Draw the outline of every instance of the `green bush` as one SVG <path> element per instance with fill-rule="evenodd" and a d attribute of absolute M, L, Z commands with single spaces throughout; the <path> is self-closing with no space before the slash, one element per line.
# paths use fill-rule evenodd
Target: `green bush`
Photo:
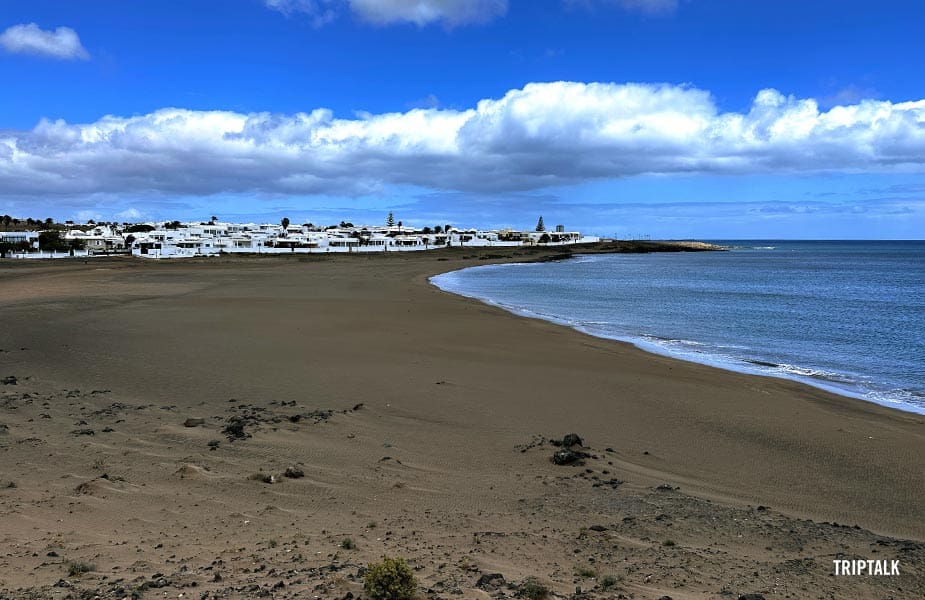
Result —
<path fill-rule="evenodd" d="M 594 578 L 598 575 L 595 570 L 589 567 L 580 567 L 576 569 L 576 575 L 583 578 Z"/>
<path fill-rule="evenodd" d="M 80 576 L 95 570 L 95 565 L 86 562 L 78 561 L 68 561 L 66 564 L 67 572 L 69 577 L 80 577 Z"/>
<path fill-rule="evenodd" d="M 542 600 L 548 597 L 549 591 L 547 587 L 535 578 L 531 577 L 522 582 L 521 591 L 525 597 L 531 600 Z"/>
<path fill-rule="evenodd" d="M 417 587 L 417 582 L 409 566 L 404 559 L 384 557 L 381 563 L 370 564 L 364 576 L 364 587 L 371 600 L 409 600 L 413 597 Z"/>

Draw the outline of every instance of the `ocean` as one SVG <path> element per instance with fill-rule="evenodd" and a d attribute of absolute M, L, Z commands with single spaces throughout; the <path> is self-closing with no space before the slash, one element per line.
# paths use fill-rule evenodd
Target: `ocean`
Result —
<path fill-rule="evenodd" d="M 544 319 L 569 326 L 592 335 L 631 342 L 644 350 L 736 371 L 794 379 L 834 392 L 925 415 L 925 241 L 781 241 L 715 240 L 731 249 L 726 252 L 585 255 L 559 262 L 478 266 L 432 277 L 432 282 L 442 289 L 497 305 L 517 314 Z"/>

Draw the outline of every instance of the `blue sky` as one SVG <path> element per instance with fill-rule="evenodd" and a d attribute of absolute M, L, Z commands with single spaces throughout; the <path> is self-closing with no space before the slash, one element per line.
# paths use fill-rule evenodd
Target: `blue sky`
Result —
<path fill-rule="evenodd" d="M 921 3 L 900 1 L 877 7 L 868 2 L 699 0 L 219 0 L 160 2 L 7 0 L 0 9 L 0 73 L 7 92 L 0 95 L 0 213 L 66 219 L 222 218 L 327 222 L 381 222 L 391 209 L 408 223 L 530 227 L 537 218 L 604 235 L 719 238 L 921 238 L 925 224 L 925 77 Z"/>

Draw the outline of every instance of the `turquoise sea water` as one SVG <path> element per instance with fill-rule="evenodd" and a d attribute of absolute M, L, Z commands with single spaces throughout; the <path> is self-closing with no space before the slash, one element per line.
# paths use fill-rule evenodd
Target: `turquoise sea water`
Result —
<path fill-rule="evenodd" d="M 791 378 L 848 395 L 925 415 L 925 241 L 718 241 L 731 251 L 702 253 L 584 256 L 560 262 L 475 267 L 433 277 L 432 282 L 442 289 L 495 304 L 517 313 L 569 325 L 592 335 L 632 342 L 643 349 L 738 371 Z"/>

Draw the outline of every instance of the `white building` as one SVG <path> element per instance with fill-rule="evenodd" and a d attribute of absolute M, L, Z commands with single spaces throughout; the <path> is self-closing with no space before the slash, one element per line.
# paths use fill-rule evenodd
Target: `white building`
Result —
<path fill-rule="evenodd" d="M 23 245 L 37 250 L 39 246 L 39 236 L 38 232 L 32 231 L 10 231 L 8 232 L 0 232 L 0 242 L 16 246 Z"/>
<path fill-rule="evenodd" d="M 566 231 L 560 226 L 550 232 L 520 231 L 511 229 L 485 230 L 450 227 L 438 233 L 430 228 L 417 228 L 403 225 L 379 226 L 343 224 L 322 229 L 307 225 L 294 225 L 217 222 L 187 222 L 168 221 L 144 223 L 126 227 L 93 224 L 76 225 L 63 236 L 66 241 L 82 241 L 87 255 L 129 252 L 135 256 L 149 258 L 175 258 L 238 253 L 252 253 L 256 254 L 421 251 L 449 247 L 513 247 L 527 245 L 558 245 L 597 242 L 599 238 Z M 32 249 L 38 249 L 38 232 L 0 232 L 0 241 L 26 244 Z"/>

